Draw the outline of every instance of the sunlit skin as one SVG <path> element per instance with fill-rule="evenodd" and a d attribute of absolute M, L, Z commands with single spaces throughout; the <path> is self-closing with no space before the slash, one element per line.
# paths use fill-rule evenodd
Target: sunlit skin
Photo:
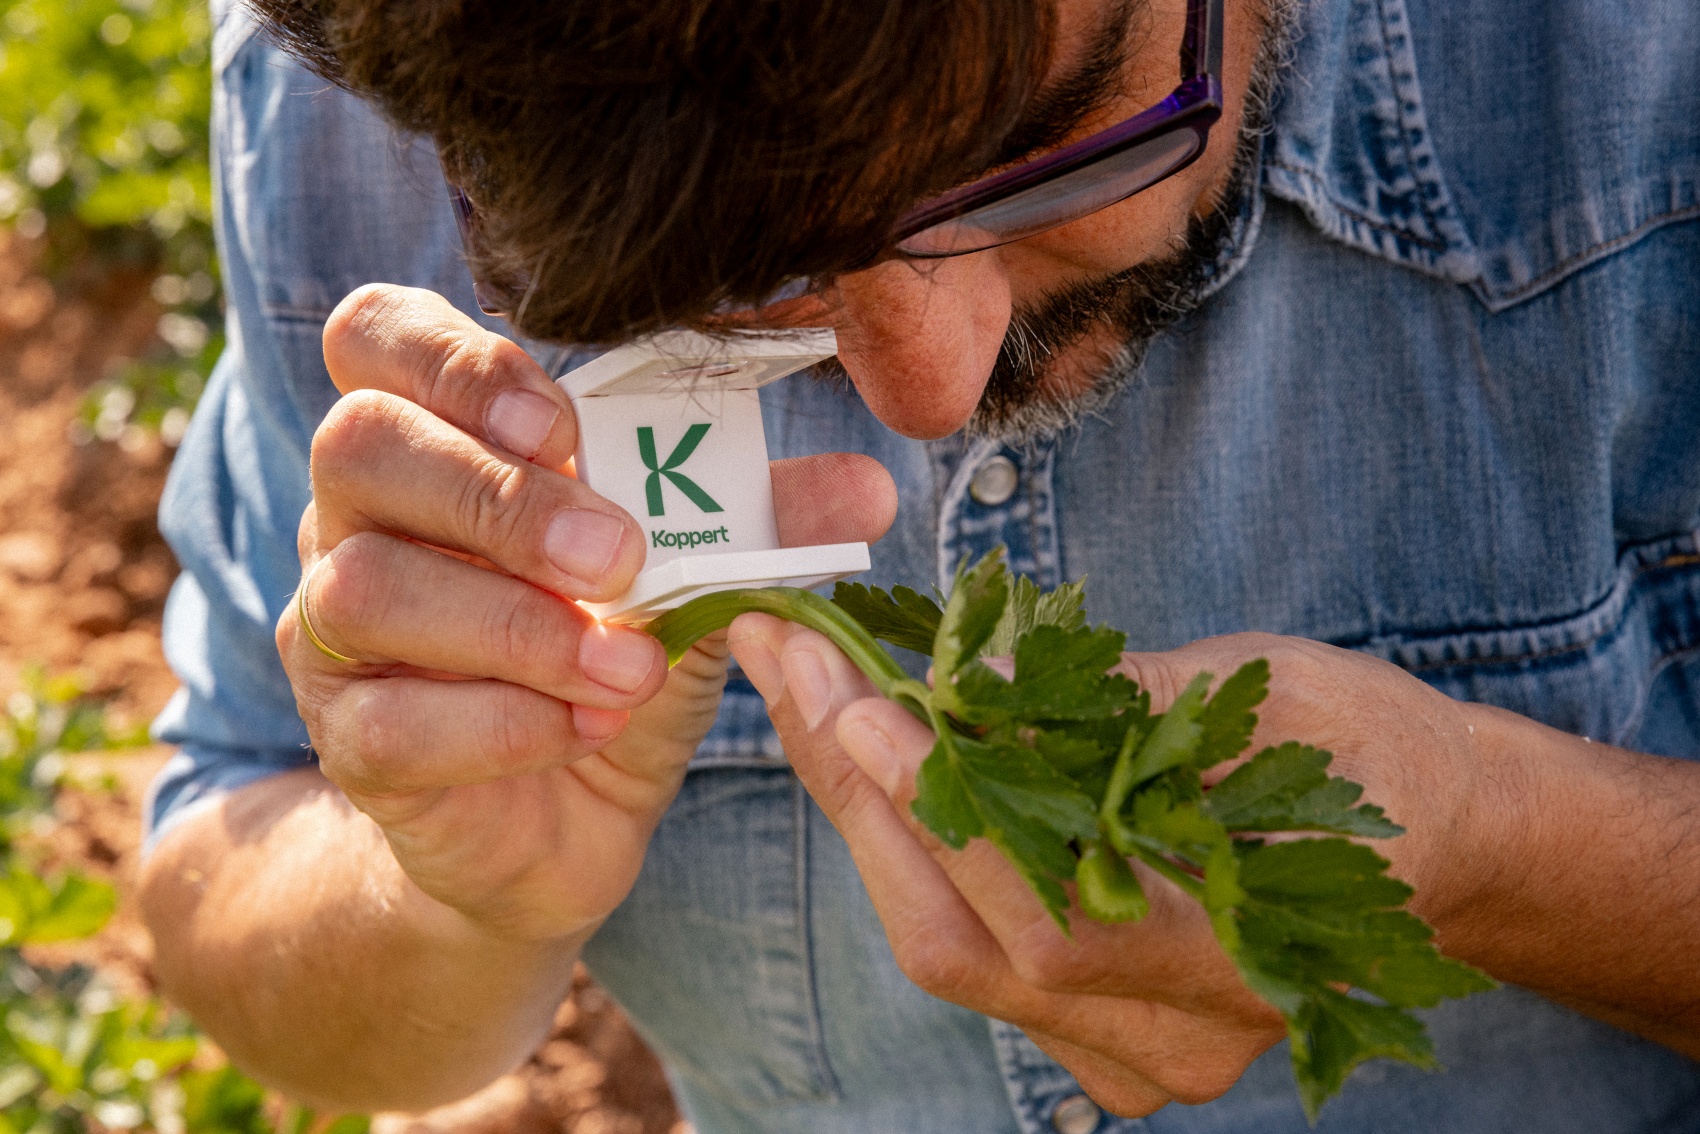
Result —
<path fill-rule="evenodd" d="M 1224 70 L 1226 105 L 1205 153 L 1187 169 L 1135 197 L 1065 226 L 989 251 L 932 262 L 891 261 L 843 278 L 837 288 L 823 297 L 801 299 L 763 312 L 771 325 L 832 325 L 839 337 L 839 358 L 871 410 L 891 429 L 913 438 L 937 439 L 961 428 L 975 408 L 1015 308 L 1079 280 L 1100 277 L 1177 251 L 1190 219 L 1213 208 L 1229 174 L 1247 86 L 1258 44 L 1254 11 L 1246 2 L 1227 4 Z M 1178 48 L 1186 12 L 1185 0 L 1153 0 L 1132 36 L 1137 45 L 1120 91 L 1080 124 L 1068 141 L 1082 138 L 1146 109 L 1167 95 L 1179 79 Z M 1059 5 L 1055 73 L 1073 65 L 1105 15 L 1100 3 L 1074 0 Z M 1056 357 L 1047 379 L 1062 388 L 1088 386 L 1104 345 L 1087 340 Z"/>
<path fill-rule="evenodd" d="M 608 600 L 627 588 L 644 560 L 637 524 L 566 472 L 578 428 L 569 402 L 529 357 L 426 291 L 373 284 L 346 298 L 325 326 L 326 367 L 343 396 L 313 438 L 313 502 L 299 528 L 306 606 L 338 662 L 312 646 L 289 607 L 276 637 L 318 765 L 257 782 L 183 818 L 145 865 L 142 894 L 162 982 L 241 1065 L 325 1109 L 417 1109 L 462 1096 L 524 1060 L 546 1034 L 581 945 L 625 896 L 718 703 L 729 647 L 765 698 L 794 770 L 847 842 L 902 970 L 933 994 L 1021 1026 L 1110 1110 L 1129 1115 L 1217 1097 L 1283 1035 L 1279 1016 L 1244 989 L 1195 905 L 1158 877 L 1142 876 L 1154 912 L 1138 926 L 1078 923 L 1073 941 L 1059 935 L 1020 878 L 983 843 L 956 854 L 928 839 L 906 815 L 926 730 L 874 691 L 821 636 L 749 614 L 665 674 L 658 644 L 637 631 L 597 626 L 571 600 Z M 1700 1056 L 1700 830 L 1700 765 L 1595 746 L 1505 712 L 1451 701 L 1392 665 L 1302 639 L 1237 634 L 1124 661 L 1161 707 L 1201 668 L 1224 674 L 1257 656 L 1273 663 L 1261 736 L 1315 741 L 1410 833 L 1385 845 L 1447 949 L 1496 975 Z M 866 402 L 889 427 L 916 438 L 947 436 L 970 418 L 1014 310 L 1057 288 L 1169 254 L 1228 177 L 1255 45 L 1253 11 L 1229 0 L 1224 115 L 1202 160 L 1154 189 L 1081 221 L 1003 248 L 919 267 L 893 262 L 843 279 L 833 293 L 763 314 L 769 323 L 836 327 L 842 360 Z M 773 464 L 778 529 L 786 545 L 878 539 L 896 514 L 892 478 L 866 456 L 831 454 Z M 1151 104 L 1175 85 L 1183 3 L 1153 0 L 1119 92 L 1075 131 L 1088 134 Z M 1107 8 L 1097 0 L 1063 0 L 1054 74 L 1065 70 Z M 1083 387 L 1099 352 L 1087 341 L 1062 354 L 1048 381 Z M 1654 865 L 1664 886 L 1624 885 Z M 578 535 L 550 542 L 564 519 Z"/>

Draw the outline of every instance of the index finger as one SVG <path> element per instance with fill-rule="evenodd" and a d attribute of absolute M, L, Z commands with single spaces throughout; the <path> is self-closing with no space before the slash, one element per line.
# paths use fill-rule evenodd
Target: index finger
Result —
<path fill-rule="evenodd" d="M 324 357 L 333 382 L 344 395 L 356 389 L 374 389 L 400 396 L 464 431 L 525 460 L 551 468 L 561 468 L 574 453 L 577 436 L 576 416 L 567 397 L 517 343 L 486 330 L 434 292 L 385 284 L 369 284 L 349 294 L 330 315 L 323 332 Z"/>

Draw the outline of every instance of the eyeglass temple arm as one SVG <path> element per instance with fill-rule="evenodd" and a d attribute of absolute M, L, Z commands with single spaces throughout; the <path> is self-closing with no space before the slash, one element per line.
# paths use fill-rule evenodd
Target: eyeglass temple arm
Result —
<path fill-rule="evenodd" d="M 1191 79 L 1203 72 L 1221 78 L 1223 47 L 1223 0 L 1189 0 L 1187 27 L 1182 47 L 1182 61 L 1183 79 Z"/>

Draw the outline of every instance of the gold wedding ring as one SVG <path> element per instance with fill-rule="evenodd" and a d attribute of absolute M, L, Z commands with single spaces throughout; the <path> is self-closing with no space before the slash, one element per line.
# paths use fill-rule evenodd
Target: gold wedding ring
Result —
<path fill-rule="evenodd" d="M 321 653 L 332 660 L 349 665 L 358 665 L 363 664 L 356 659 L 342 654 L 329 647 L 318 634 L 311 621 L 307 607 L 307 593 L 312 576 L 323 559 L 306 573 L 298 587 L 296 607 L 300 624 L 309 641 Z"/>

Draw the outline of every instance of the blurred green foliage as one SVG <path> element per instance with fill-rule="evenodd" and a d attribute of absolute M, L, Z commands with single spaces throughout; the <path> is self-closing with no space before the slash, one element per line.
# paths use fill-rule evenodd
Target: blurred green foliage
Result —
<path fill-rule="evenodd" d="M 80 1134 L 93 1128 L 89 1120 L 109 1129 L 183 1129 L 184 1089 L 175 1077 L 197 1054 L 200 1043 L 183 1020 L 169 1018 L 157 1003 L 134 1005 L 121 1002 L 91 969 L 81 965 L 55 970 L 33 965 L 16 954 L 9 957 L 0 992 L 6 1013 L 0 1024 L 0 1134 Z"/>
<path fill-rule="evenodd" d="M 124 360 L 112 369 L 111 375 L 91 389 L 80 404 L 76 427 L 79 437 L 124 443 L 139 432 L 156 433 L 169 445 L 176 446 L 186 430 L 190 414 L 224 345 L 224 336 L 203 317 L 169 312 L 161 316 L 157 343 L 140 360 Z"/>
<path fill-rule="evenodd" d="M 0 871 L 9 872 L 22 861 L 20 839 L 51 820 L 54 800 L 63 786 L 67 774 L 66 756 L 74 753 L 128 748 L 147 743 L 146 728 L 115 728 L 102 702 L 86 696 L 83 686 L 73 675 L 50 676 L 38 666 L 24 669 L 21 689 L 8 698 L 0 724 Z"/>
<path fill-rule="evenodd" d="M 222 345 L 217 268 L 211 229 L 211 183 L 208 157 L 211 94 L 210 23 L 206 0 L 0 0 L 0 223 L 41 244 L 41 265 L 51 278 L 118 268 L 151 274 L 153 298 L 165 309 L 155 339 L 139 360 L 121 360 L 85 400 L 80 423 L 85 437 L 118 442 L 151 431 L 175 445 Z"/>
<path fill-rule="evenodd" d="M 135 1129 L 174 1134 L 366 1134 L 365 1118 L 345 1117 L 327 1125 L 305 1108 L 285 1106 L 230 1066 L 204 1066 L 201 1040 L 189 1022 L 153 1000 L 126 1003 L 96 971 L 81 963 L 57 968 L 31 962 L 24 946 L 85 938 L 99 931 L 115 909 L 116 895 L 110 884 L 70 870 L 44 875 L 31 840 L 53 827 L 55 799 L 68 782 L 71 754 L 127 748 L 147 742 L 145 729 L 116 727 L 100 700 L 88 696 L 75 678 L 31 669 L 0 715 L 0 1134 L 84 1134 Z"/>
<path fill-rule="evenodd" d="M 207 155 L 210 113 L 210 22 L 205 0 L 0 0 L 0 220 L 12 220 L 28 236 L 42 235 L 53 225 L 73 218 L 83 229 L 148 231 L 159 243 L 155 251 L 169 251 L 172 242 L 198 244 L 203 257 L 188 270 L 206 269 L 211 202 Z"/>
<path fill-rule="evenodd" d="M 145 273 L 162 312 L 153 342 L 140 359 L 121 359 L 85 400 L 79 424 L 90 438 L 119 442 L 145 429 L 175 444 L 222 344 L 219 285 L 212 238 L 209 164 L 210 26 L 205 0 L 0 0 L 0 222 L 38 245 L 39 265 L 54 282 L 119 269 Z M 287 1106 L 238 1071 L 209 1057 L 192 1025 L 157 1001 L 125 1002 L 97 971 L 83 964 L 49 967 L 25 956 L 28 946 L 87 938 L 102 929 L 117 904 L 111 884 L 72 870 L 45 872 L 38 843 L 56 823 L 55 800 L 67 783 L 70 755 L 147 744 L 145 728 L 116 728 L 104 706 L 71 677 L 25 671 L 22 689 L 0 707 L 0 1134 L 82 1134 L 134 1130 L 173 1134 L 365 1134 L 369 1121 L 357 1115 L 326 1121 L 305 1108 Z"/>

